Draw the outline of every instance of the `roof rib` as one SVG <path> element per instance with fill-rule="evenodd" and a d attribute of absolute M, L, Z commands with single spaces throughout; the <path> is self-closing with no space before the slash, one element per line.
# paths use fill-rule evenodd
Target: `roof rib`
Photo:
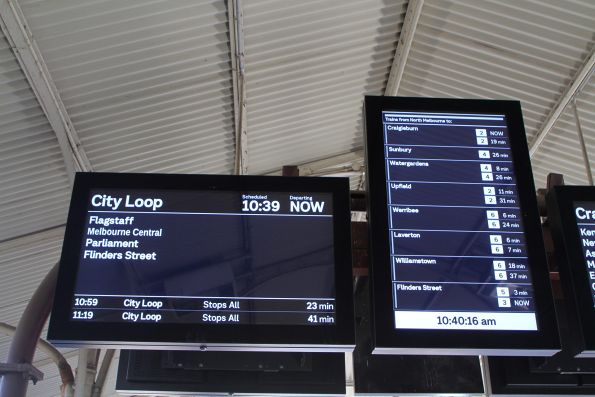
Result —
<path fill-rule="evenodd" d="M 569 103 L 579 94 L 588 81 L 595 69 L 595 46 L 593 46 L 590 53 L 585 59 L 583 63 L 578 69 L 570 83 L 566 88 L 563 93 L 547 115 L 543 124 L 530 145 L 530 156 L 533 156 L 564 111 Z"/>
<path fill-rule="evenodd" d="M 424 0 L 410 0 L 407 9 L 398 42 L 389 76 L 385 90 L 384 96 L 396 96 L 398 92 L 400 84 L 411 47 L 418 22 L 422 11 Z"/>
<path fill-rule="evenodd" d="M 0 27 L 5 35 L 37 99 L 57 137 L 71 183 L 73 179 L 75 171 L 91 171 L 92 167 L 86 155 L 74 126 L 71 121 L 65 106 L 54 83 L 44 60 L 17 0 L 1 0 L 0 5 Z"/>

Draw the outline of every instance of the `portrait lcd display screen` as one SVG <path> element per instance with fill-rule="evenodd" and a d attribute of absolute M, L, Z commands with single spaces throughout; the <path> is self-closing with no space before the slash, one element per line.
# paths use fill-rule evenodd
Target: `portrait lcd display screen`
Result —
<path fill-rule="evenodd" d="M 556 261 L 560 275 L 560 279 L 564 294 L 564 300 L 570 323 L 571 336 L 569 340 L 571 352 L 574 356 L 586 358 L 595 357 L 595 187 L 589 186 L 556 186 L 549 191 L 547 197 L 548 213 L 556 255 Z"/>
<path fill-rule="evenodd" d="M 554 311 L 529 159 L 519 102 L 414 98 L 366 97 L 366 149 L 369 172 L 369 198 L 375 338 L 375 353 L 391 353 L 552 355 L 558 348 Z"/>
<path fill-rule="evenodd" d="M 354 346 L 351 283 L 349 187 L 347 179 L 194 175 L 80 173 L 76 177 L 62 254 L 57 292 L 47 338 L 58 346 L 147 346 L 169 348 L 350 351 Z"/>

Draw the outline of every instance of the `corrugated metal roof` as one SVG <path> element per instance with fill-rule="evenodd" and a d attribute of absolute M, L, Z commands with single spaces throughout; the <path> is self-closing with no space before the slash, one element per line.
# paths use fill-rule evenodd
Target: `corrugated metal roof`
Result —
<path fill-rule="evenodd" d="M 69 199 L 69 183 L 64 162 L 56 137 L 47 120 L 2 32 L 0 32 L 0 204 L 0 224 L 0 241 L 58 225 L 63 223 Z"/>
<path fill-rule="evenodd" d="M 532 160 L 534 175 L 537 184 L 544 185 L 548 174 L 552 172 L 563 174 L 566 184 L 573 185 L 588 185 L 587 174 L 579 138 L 575 114 L 571 103 L 567 108 L 544 141 Z M 594 169 L 592 161 L 595 161 L 595 107 L 595 79 L 592 78 L 590 83 L 585 88 L 581 95 L 577 99 L 576 104 L 592 170 Z"/>
<path fill-rule="evenodd" d="M 571 6 L 562 6 L 556 1 L 487 1 L 479 2 L 470 0 L 454 1 L 425 0 L 424 4 L 403 78 L 399 95 L 504 99 L 521 100 L 529 142 L 533 138 L 543 123 L 546 116 L 566 87 L 593 44 L 593 22 L 595 18 L 595 4 L 589 1 L 574 1 Z M 544 171 L 536 161 L 535 167 L 540 179 Z M 574 131 L 565 129 L 564 134 L 572 135 Z M 545 180 L 536 180 L 542 186 Z"/>
<path fill-rule="evenodd" d="M 247 94 L 249 173 L 261 173 L 292 164 L 297 164 L 362 147 L 361 111 L 364 94 L 381 94 L 385 85 L 405 11 L 405 0 L 397 2 L 340 0 L 322 2 L 312 1 L 288 2 L 278 1 L 250 1 L 244 3 L 244 14 Z"/>
<path fill-rule="evenodd" d="M 132 2 L 110 1 L 44 2 L 24 0 L 21 5 L 43 55 L 94 169 L 101 171 L 201 173 L 228 173 L 232 171 L 234 150 L 233 104 L 226 8 L 224 1 L 154 1 Z"/>

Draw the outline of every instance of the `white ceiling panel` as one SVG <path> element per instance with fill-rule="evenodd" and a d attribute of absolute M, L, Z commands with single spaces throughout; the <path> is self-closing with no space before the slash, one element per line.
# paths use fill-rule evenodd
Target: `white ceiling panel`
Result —
<path fill-rule="evenodd" d="M 595 18 L 595 3 L 588 1 L 573 1 L 571 6 L 563 7 L 556 1 L 473 1 L 469 0 L 455 1 L 426 0 L 424 4 L 400 90 L 398 95 L 474 98 L 509 99 L 521 101 L 529 142 L 541 127 L 547 115 L 567 86 L 593 45 L 593 29 Z M 573 135 L 574 129 L 568 130 L 568 123 L 558 123 L 558 136 Z M 556 167 L 556 159 L 548 158 L 554 163 L 544 163 Z M 574 172 L 571 180 L 578 180 Z M 551 142 L 555 147 L 561 142 Z"/>
<path fill-rule="evenodd" d="M 539 151 L 535 154 L 531 160 L 535 182 L 537 187 L 545 187 L 548 173 L 559 173 L 564 175 L 566 184 L 575 185 L 583 185 L 587 183 L 586 172 L 583 164 L 582 155 L 579 139 L 576 129 L 575 119 L 572 110 L 569 108 L 558 121 L 546 138 Z"/>
<path fill-rule="evenodd" d="M 572 104 L 570 104 L 554 126 L 532 159 L 533 170 L 537 185 L 541 187 L 545 186 L 547 175 L 552 172 L 564 175 L 565 183 L 569 185 L 588 185 L 588 180 L 585 162 L 580 142 L 576 118 Z M 595 172 L 593 164 L 595 157 L 595 78 L 592 78 L 581 93 L 576 99 L 576 104 L 587 151 L 587 155 L 591 166 L 591 172 Z"/>
<path fill-rule="evenodd" d="M 405 11 L 406 2 L 360 1 L 311 1 L 287 2 L 278 1 L 252 1 L 244 3 L 244 18 L 247 87 L 248 165 L 249 173 L 260 173 L 279 168 L 284 165 L 302 163 L 362 147 L 361 112 L 364 94 L 380 95 L 385 85 Z"/>
<path fill-rule="evenodd" d="M 50 71 L 95 171 L 197 173 L 230 173 L 233 167 L 234 146 L 233 105 L 226 4 L 216 0 L 199 2 L 190 0 L 168 1 L 70 1 L 46 2 L 24 0 L 21 5 Z"/>
<path fill-rule="evenodd" d="M 64 162 L 57 139 L 46 118 L 18 63 L 3 34 L 0 31 L 0 204 L 0 242 L 22 235 L 63 224 L 67 209 L 69 193 L 69 183 Z"/>

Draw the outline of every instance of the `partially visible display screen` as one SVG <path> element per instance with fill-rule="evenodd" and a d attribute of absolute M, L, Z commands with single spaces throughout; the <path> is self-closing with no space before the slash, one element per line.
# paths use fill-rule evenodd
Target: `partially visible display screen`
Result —
<path fill-rule="evenodd" d="M 307 178 L 260 176 L 78 173 L 75 181 L 62 252 L 57 288 L 47 338 L 59 346 L 119 347 L 130 348 L 148 346 L 153 349 L 193 349 L 273 351 L 351 351 L 354 345 L 354 334 L 350 234 L 349 183 L 347 178 Z"/>
<path fill-rule="evenodd" d="M 505 116 L 496 114 L 477 114 L 400 112 L 384 111 L 383 116 L 390 251 L 395 328 L 483 330 L 537 330 L 534 302 L 534 292 L 528 265 L 527 250 L 508 131 Z"/>
<path fill-rule="evenodd" d="M 578 202 L 574 202 L 574 211 L 575 219 L 578 229 L 579 237 L 581 244 L 584 261 L 583 265 L 584 265 L 588 279 L 584 281 L 587 283 L 592 299 L 593 306 L 595 307 L 595 202 L 580 201 Z"/>
<path fill-rule="evenodd" d="M 206 323 L 213 324 L 301 324 L 326 327 L 335 323 L 335 310 L 332 195 L 328 193 L 274 192 L 137 190 L 133 189 L 92 189 L 89 196 L 72 308 L 72 320 L 98 322 Z"/>
<path fill-rule="evenodd" d="M 548 223 L 550 227 L 555 257 L 555 264 L 558 271 L 562 291 L 561 308 L 565 315 L 561 316 L 560 325 L 562 341 L 565 346 L 565 352 L 569 357 L 584 358 L 595 358 L 595 186 L 565 186 L 561 185 L 550 188 L 546 196 Z"/>
<path fill-rule="evenodd" d="M 214 396 L 230 395 L 237 396 L 327 396 L 331 397 L 344 396 L 346 392 L 345 353 L 220 352 L 127 350 L 121 350 L 115 389 L 121 395 Z"/>

